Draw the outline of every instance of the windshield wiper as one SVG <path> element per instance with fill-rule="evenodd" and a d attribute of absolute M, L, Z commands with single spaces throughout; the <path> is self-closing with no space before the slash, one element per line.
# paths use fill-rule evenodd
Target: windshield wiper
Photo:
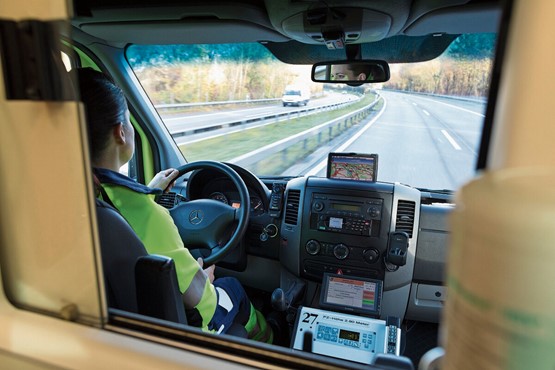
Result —
<path fill-rule="evenodd" d="M 434 189 L 422 188 L 418 188 L 419 191 L 424 192 L 434 193 L 441 194 L 446 194 L 451 195 L 455 192 L 453 190 L 447 189 Z"/>
<path fill-rule="evenodd" d="M 452 200 L 454 192 L 449 189 L 432 189 L 421 188 L 417 189 L 421 192 L 421 204 L 447 203 L 452 203 Z"/>

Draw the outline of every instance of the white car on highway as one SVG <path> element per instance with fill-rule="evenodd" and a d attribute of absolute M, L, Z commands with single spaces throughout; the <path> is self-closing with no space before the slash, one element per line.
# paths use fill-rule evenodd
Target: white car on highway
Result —
<path fill-rule="evenodd" d="M 287 86 L 282 96 L 282 102 L 283 106 L 296 106 L 307 105 L 310 99 L 310 91 L 304 87 L 300 86 Z"/>

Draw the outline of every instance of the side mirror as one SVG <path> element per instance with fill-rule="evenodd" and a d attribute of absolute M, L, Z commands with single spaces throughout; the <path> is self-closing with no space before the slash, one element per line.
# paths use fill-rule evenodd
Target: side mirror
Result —
<path fill-rule="evenodd" d="M 315 82 L 345 83 L 356 86 L 366 83 L 379 83 L 388 81 L 390 77 L 390 72 L 388 63 L 380 60 L 361 60 L 359 61 L 342 61 L 322 62 L 313 64 L 311 78 Z"/>

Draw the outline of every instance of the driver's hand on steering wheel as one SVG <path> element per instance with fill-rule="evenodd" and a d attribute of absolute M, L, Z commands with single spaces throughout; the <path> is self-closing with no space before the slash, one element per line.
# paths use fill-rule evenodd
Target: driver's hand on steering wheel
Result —
<path fill-rule="evenodd" d="M 170 191 L 174 184 L 176 178 L 179 172 L 178 170 L 172 168 L 161 171 L 155 175 L 148 185 L 148 187 L 153 188 L 157 188 L 162 189 L 166 192 Z"/>
<path fill-rule="evenodd" d="M 208 277 L 210 281 L 212 284 L 215 278 L 214 274 L 215 266 L 216 265 L 211 265 L 211 266 L 203 270 L 206 274 Z M 203 260 L 200 256 L 197 260 L 197 261 L 202 269 L 203 266 Z"/>

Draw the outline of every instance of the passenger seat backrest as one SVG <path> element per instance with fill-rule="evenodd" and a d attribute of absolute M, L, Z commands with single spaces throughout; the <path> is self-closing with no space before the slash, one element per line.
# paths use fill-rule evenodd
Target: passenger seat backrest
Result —
<path fill-rule="evenodd" d="M 135 274 L 135 278 L 137 286 L 137 299 L 139 312 L 142 314 L 183 324 L 187 324 L 186 314 L 178 284 L 174 261 L 170 258 L 164 256 L 154 255 L 147 255 L 139 258 L 136 264 Z"/>
<path fill-rule="evenodd" d="M 135 266 L 136 262 L 139 258 L 148 254 L 142 243 L 125 219 L 112 207 L 105 202 L 97 199 L 96 204 L 98 225 L 101 248 L 102 263 L 104 274 L 108 305 L 110 307 L 134 313 L 139 313 L 137 304 L 135 274 Z"/>
<path fill-rule="evenodd" d="M 134 231 L 117 210 L 102 200 L 96 199 L 97 217 L 101 248 L 102 263 L 108 302 L 108 307 L 183 324 L 187 324 L 185 311 L 177 281 L 177 277 L 174 263 L 172 259 L 156 255 L 149 255 L 140 239 L 136 235 Z"/>

